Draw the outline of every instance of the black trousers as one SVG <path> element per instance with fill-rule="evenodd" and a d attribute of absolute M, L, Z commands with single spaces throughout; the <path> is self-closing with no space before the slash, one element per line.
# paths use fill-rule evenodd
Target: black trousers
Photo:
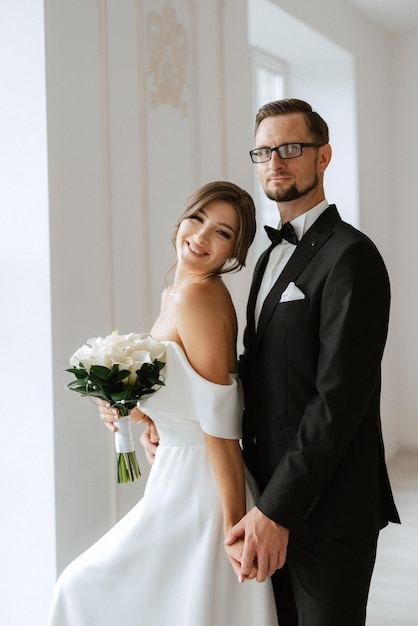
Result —
<path fill-rule="evenodd" d="M 378 534 L 367 537 L 344 539 L 326 539 L 290 534 L 287 562 L 284 568 L 276 572 L 272 578 L 280 626 L 365 626 L 366 608 L 371 578 L 375 562 Z"/>

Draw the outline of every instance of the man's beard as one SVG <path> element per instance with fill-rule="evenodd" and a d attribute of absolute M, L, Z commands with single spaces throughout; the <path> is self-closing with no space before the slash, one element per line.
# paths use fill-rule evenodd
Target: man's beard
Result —
<path fill-rule="evenodd" d="M 286 190 L 282 190 L 278 189 L 274 191 L 269 191 L 268 189 L 264 189 L 267 198 L 276 202 L 287 202 L 295 200 L 302 197 L 306 195 L 317 187 L 319 183 L 319 177 L 316 173 L 313 180 L 313 182 L 303 189 L 298 189 L 295 183 Z"/>

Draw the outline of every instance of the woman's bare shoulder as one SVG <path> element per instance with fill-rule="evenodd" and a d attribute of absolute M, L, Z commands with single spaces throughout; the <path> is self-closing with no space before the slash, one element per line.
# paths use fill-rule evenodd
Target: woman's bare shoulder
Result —
<path fill-rule="evenodd" d="M 229 292 L 223 281 L 219 276 L 205 281 L 194 282 L 189 284 L 180 291 L 176 299 L 177 303 L 184 308 L 189 306 L 212 310 L 212 309 L 219 310 L 219 306 L 229 308 L 232 304 L 232 300 Z"/>
<path fill-rule="evenodd" d="M 235 360 L 236 335 L 237 329 L 235 311 L 228 291 L 219 278 L 219 284 L 205 284 L 194 283 L 189 285 L 182 293 L 176 304 L 176 325 L 187 355 L 194 368 L 203 376 L 215 382 L 223 383 L 227 380 L 228 372 L 233 371 Z"/>

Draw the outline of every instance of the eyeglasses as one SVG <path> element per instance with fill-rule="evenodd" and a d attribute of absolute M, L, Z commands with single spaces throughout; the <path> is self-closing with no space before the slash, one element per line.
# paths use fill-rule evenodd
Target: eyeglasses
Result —
<path fill-rule="evenodd" d="M 249 152 L 253 163 L 263 163 L 271 160 L 273 152 L 277 152 L 278 156 L 283 159 L 291 159 L 299 157 L 302 155 L 302 149 L 306 147 L 319 147 L 325 144 L 315 143 L 291 143 L 283 144 L 277 147 L 267 148 L 262 148 L 254 149 Z"/>

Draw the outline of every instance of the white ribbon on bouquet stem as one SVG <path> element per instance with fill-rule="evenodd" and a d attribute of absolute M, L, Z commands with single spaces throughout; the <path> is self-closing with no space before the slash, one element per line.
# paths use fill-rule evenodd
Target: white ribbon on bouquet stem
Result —
<path fill-rule="evenodd" d="M 129 413 L 127 416 L 121 416 L 120 419 L 115 422 L 114 425 L 117 429 L 117 431 L 115 434 L 115 447 L 117 453 L 125 453 L 134 452 L 135 449 L 131 422 Z"/>

